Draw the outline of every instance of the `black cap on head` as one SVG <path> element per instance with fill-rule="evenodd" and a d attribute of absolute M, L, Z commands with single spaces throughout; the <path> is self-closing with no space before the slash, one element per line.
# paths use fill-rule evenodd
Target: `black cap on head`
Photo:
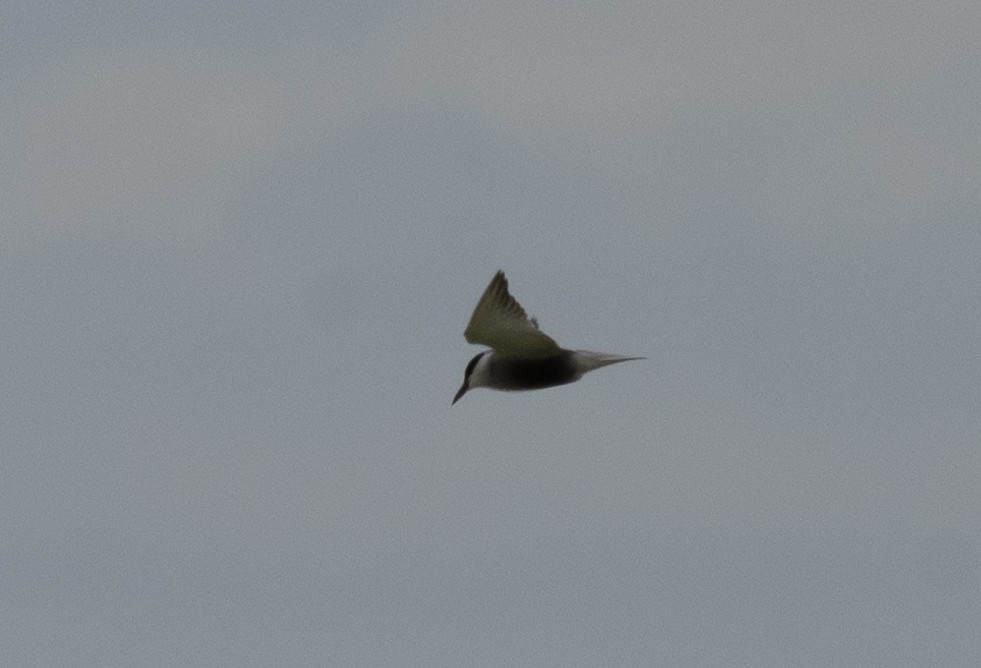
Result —
<path fill-rule="evenodd" d="M 463 384 L 454 397 L 451 403 L 451 405 L 455 404 L 469 389 L 469 379 L 478 361 L 488 351 L 484 351 L 474 356 L 468 363 L 465 369 L 465 375 Z"/>

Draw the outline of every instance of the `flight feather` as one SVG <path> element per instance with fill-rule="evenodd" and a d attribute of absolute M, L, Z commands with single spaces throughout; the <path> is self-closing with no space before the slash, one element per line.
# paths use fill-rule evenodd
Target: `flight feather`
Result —
<path fill-rule="evenodd" d="M 508 283 L 503 271 L 498 271 L 477 303 L 464 334 L 467 341 L 474 344 L 482 344 L 491 347 L 498 354 L 504 356 L 547 356 L 561 349 L 552 338 L 541 332 L 535 319 L 529 318 L 524 310 L 508 291 Z"/>

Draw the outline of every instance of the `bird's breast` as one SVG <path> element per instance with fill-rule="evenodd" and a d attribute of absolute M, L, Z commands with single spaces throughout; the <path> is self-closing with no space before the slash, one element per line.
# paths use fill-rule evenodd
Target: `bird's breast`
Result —
<path fill-rule="evenodd" d="M 501 390 L 522 390 L 539 389 L 573 382 L 581 376 L 573 362 L 572 352 L 562 351 L 556 355 L 540 358 L 518 358 L 494 357 L 489 366 L 490 386 Z"/>

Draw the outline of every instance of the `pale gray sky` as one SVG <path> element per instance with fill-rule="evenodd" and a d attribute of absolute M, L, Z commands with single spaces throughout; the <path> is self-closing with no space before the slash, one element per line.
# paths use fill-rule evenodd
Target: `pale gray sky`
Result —
<path fill-rule="evenodd" d="M 185 8 L 157 3 L 6 3 L 0 13 L 0 234 L 0 664 L 38 666 L 269 665 L 434 666 L 961 666 L 981 664 L 981 66 L 981 6 L 974 2 L 715 3 L 656 3 L 213 3 Z M 449 406 L 472 354 L 461 333 L 476 299 L 496 269 L 505 269 L 518 299 L 562 345 L 649 356 L 649 361 L 602 370 L 573 385 L 524 395 L 478 390 Z"/>

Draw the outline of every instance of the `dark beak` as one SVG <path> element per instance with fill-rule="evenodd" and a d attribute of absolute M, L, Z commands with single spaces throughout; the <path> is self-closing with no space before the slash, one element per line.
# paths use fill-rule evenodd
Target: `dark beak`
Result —
<path fill-rule="evenodd" d="M 452 400 L 451 405 L 455 404 L 469 389 L 466 382 L 465 381 Z"/>

